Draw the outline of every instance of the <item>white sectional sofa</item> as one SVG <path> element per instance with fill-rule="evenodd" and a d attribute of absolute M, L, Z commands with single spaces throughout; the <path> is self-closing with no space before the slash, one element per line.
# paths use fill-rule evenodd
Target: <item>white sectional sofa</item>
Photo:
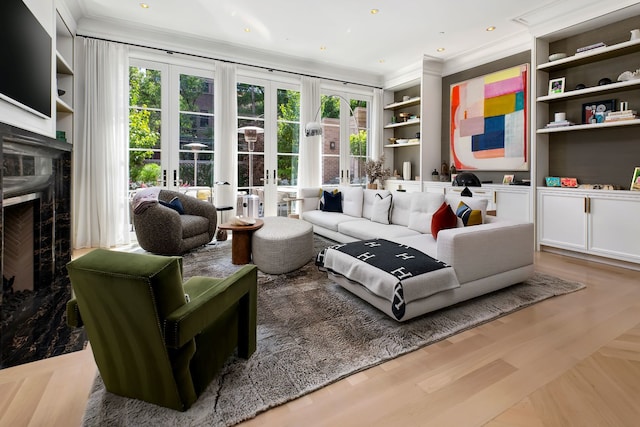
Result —
<path fill-rule="evenodd" d="M 524 281 L 533 275 L 534 239 L 533 224 L 501 220 L 486 213 L 486 200 L 418 192 L 392 192 L 355 187 L 339 186 L 343 212 L 327 212 L 319 209 L 322 188 L 301 188 L 298 197 L 302 199 L 301 218 L 311 223 L 315 233 L 341 243 L 377 238 L 381 238 L 412 247 L 453 267 L 459 286 L 453 289 L 442 291 L 428 297 L 407 303 L 404 316 L 401 321 Z M 461 199 L 473 209 L 482 211 L 483 224 L 465 227 L 460 219 L 457 228 L 439 230 L 436 240 L 431 234 L 431 220 L 434 212 L 446 201 L 455 212 Z M 388 299 L 376 294 L 364 284 L 356 283 L 341 276 L 332 275 L 334 280 L 347 289 L 393 317 Z M 392 196 L 387 225 L 381 216 L 381 200 L 388 200 L 388 194 Z"/>

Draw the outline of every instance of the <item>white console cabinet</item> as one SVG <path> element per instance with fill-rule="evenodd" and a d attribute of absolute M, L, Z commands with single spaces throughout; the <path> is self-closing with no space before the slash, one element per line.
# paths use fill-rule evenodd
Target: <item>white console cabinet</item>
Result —
<path fill-rule="evenodd" d="M 538 219 L 539 217 L 538 236 L 540 245 L 563 249 L 630 262 L 640 263 L 640 221 L 640 204 L 637 195 L 624 191 L 611 191 L 593 192 L 570 189 L 538 189 Z"/>

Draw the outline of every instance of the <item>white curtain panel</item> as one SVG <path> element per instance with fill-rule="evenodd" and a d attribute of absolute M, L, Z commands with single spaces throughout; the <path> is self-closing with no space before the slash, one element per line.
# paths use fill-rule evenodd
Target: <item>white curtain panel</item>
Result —
<path fill-rule="evenodd" d="M 215 163 L 214 178 L 215 182 L 229 182 L 232 190 L 224 193 L 233 197 L 237 191 L 237 148 L 238 140 L 237 127 L 237 90 L 236 65 L 234 64 L 217 61 L 215 65 L 215 104 L 214 108 L 215 114 Z M 219 198 L 229 197 L 223 194 L 214 195 L 216 205 L 223 206 L 235 206 L 235 200 L 219 200 Z"/>
<path fill-rule="evenodd" d="M 307 123 L 320 119 L 316 116 L 320 107 L 320 79 L 303 76 L 301 80 L 302 85 L 301 92 L 301 115 L 300 138 L 299 159 L 298 182 L 299 188 L 317 186 L 321 185 L 321 140 L 322 136 L 305 137 L 305 127 Z"/>
<path fill-rule="evenodd" d="M 106 248 L 129 243 L 128 156 L 128 48 L 121 44 L 84 38 L 78 49 L 79 80 L 85 84 L 79 87 L 79 132 L 74 144 L 73 171 L 73 204 L 74 248 L 102 247 Z"/>
<path fill-rule="evenodd" d="M 373 98 L 372 107 L 370 111 L 370 117 L 371 121 L 370 126 L 370 150 L 369 157 L 375 160 L 379 159 L 383 151 L 383 104 L 383 90 L 379 88 L 375 88 L 373 91 Z"/>

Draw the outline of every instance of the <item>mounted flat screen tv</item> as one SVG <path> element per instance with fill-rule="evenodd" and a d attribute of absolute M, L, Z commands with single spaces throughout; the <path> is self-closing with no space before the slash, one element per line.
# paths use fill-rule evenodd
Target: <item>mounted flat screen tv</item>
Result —
<path fill-rule="evenodd" d="M 52 84 L 52 41 L 51 37 L 22 0 L 0 0 L 0 98 L 6 100 L 42 117 L 50 118 L 52 113 L 51 108 Z"/>

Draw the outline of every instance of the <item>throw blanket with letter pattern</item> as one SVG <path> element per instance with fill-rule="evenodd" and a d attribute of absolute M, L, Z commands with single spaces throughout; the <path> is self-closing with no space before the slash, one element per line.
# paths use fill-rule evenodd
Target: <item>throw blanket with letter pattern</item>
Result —
<path fill-rule="evenodd" d="M 316 265 L 322 269 L 344 277 L 363 286 L 376 295 L 390 302 L 394 316 L 399 320 L 404 316 L 406 303 L 428 297 L 439 292 L 459 287 L 453 268 L 411 247 L 382 239 L 371 239 L 331 246 L 321 251 L 316 258 Z"/>

